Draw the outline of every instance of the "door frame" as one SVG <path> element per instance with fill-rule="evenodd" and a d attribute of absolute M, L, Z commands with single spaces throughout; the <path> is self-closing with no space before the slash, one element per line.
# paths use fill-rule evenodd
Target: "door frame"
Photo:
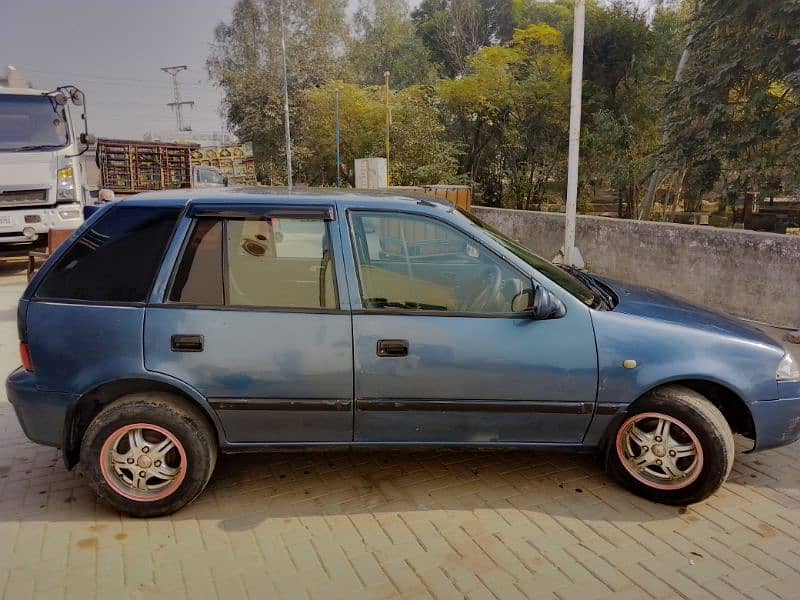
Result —
<path fill-rule="evenodd" d="M 596 408 L 599 375 L 597 371 L 596 346 L 589 308 L 527 263 L 492 240 L 482 239 L 449 220 L 431 212 L 365 207 L 360 207 L 345 210 L 345 218 L 341 219 L 342 237 L 346 236 L 350 251 L 345 253 L 345 273 L 348 278 L 353 318 L 354 380 L 354 437 L 358 432 L 359 412 L 390 411 L 411 412 L 415 410 L 436 411 L 515 413 L 524 412 L 555 415 L 588 415 L 580 440 L 572 442 L 522 441 L 471 442 L 467 441 L 404 441 L 396 442 L 354 441 L 358 444 L 375 445 L 472 446 L 476 447 L 495 446 L 521 447 L 532 446 L 559 447 L 580 447 L 593 419 Z M 563 301 L 567 309 L 564 319 L 572 318 L 583 322 L 592 339 L 593 361 L 595 380 L 591 400 L 564 402 L 509 400 L 460 400 L 404 398 L 377 399 L 360 397 L 358 347 L 356 320 L 361 316 L 395 316 L 427 318 L 449 318 L 508 319 L 520 321 L 531 321 L 528 316 L 516 313 L 486 313 L 420 310 L 367 308 L 363 306 L 357 263 L 355 234 L 352 213 L 395 214 L 432 219 L 454 230 L 474 242 L 483 250 L 489 252 L 531 281 L 533 285 L 542 285 Z"/>

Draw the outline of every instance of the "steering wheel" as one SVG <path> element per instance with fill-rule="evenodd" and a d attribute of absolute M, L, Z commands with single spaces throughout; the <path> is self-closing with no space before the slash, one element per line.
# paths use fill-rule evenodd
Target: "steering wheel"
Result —
<path fill-rule="evenodd" d="M 494 303 L 501 299 L 500 294 L 503 279 L 501 269 L 495 265 L 491 265 L 486 268 L 483 273 L 481 278 L 484 283 L 484 287 L 465 307 L 466 311 L 471 312 L 481 312 L 486 310 Z"/>

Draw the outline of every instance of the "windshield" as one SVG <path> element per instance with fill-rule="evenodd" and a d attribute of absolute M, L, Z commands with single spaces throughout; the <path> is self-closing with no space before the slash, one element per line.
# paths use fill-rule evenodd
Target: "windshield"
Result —
<path fill-rule="evenodd" d="M 482 229 L 497 242 L 568 292 L 589 306 L 598 306 L 599 300 L 594 292 L 571 274 L 530 251 L 523 246 L 506 236 L 468 212 L 458 208 L 459 212 L 473 223 Z"/>
<path fill-rule="evenodd" d="M 63 107 L 58 106 L 52 96 L 0 94 L 0 151 L 11 152 L 43 150 L 51 150 L 64 147 L 69 143 L 66 116 Z"/>

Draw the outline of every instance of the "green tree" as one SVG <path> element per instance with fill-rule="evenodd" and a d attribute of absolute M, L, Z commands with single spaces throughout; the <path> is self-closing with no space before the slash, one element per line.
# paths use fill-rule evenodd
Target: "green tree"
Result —
<path fill-rule="evenodd" d="M 448 78 L 466 74 L 469 69 L 469 57 L 482 48 L 495 44 L 508 41 L 513 33 L 512 9 L 511 0 L 422 0 L 419 6 L 413 11 L 412 15 L 418 34 L 428 48 L 434 61 L 440 66 L 441 73 Z"/>
<path fill-rule="evenodd" d="M 341 174 L 344 181 L 354 186 L 354 159 L 383 155 L 385 105 L 381 86 L 362 86 L 340 82 L 331 82 L 322 86 L 306 90 L 304 103 L 309 111 L 299 126 L 297 154 L 300 158 L 308 182 L 314 185 L 333 185 L 336 180 L 335 145 L 335 93 L 339 90 Z M 412 86 L 390 95 L 390 103 L 392 110 L 390 178 L 393 185 L 411 185 L 444 183 L 454 180 L 458 165 L 456 147 L 446 139 L 444 126 L 439 117 L 439 101 L 430 86 Z"/>
<path fill-rule="evenodd" d="M 459 151 L 457 145 L 447 139 L 446 128 L 440 117 L 442 102 L 431 86 L 411 86 L 392 95 L 392 109 L 390 177 L 392 185 L 414 185 L 448 183 L 456 181 Z"/>
<path fill-rule="evenodd" d="M 238 0 L 233 9 L 231 22 L 217 24 L 207 66 L 210 77 L 224 91 L 223 110 L 227 121 L 239 138 L 253 143 L 260 178 L 273 184 L 285 181 L 281 62 L 280 35 L 281 26 L 279 4 L 268 0 Z M 285 16 L 287 39 L 288 82 L 294 120 L 303 111 L 301 90 L 332 79 L 339 71 L 346 33 L 346 0 L 287 0 Z"/>
<path fill-rule="evenodd" d="M 490 145 L 498 139 L 506 128 L 513 101 L 512 90 L 515 80 L 510 66 L 521 59 L 520 53 L 512 48 L 490 47 L 478 52 L 470 58 L 470 73 L 458 79 L 447 79 L 440 82 L 438 92 L 447 110 L 447 123 L 453 137 L 463 151 L 460 171 L 468 176 L 471 181 L 478 181 L 483 162 L 492 149 Z"/>
<path fill-rule="evenodd" d="M 705 0 L 697 3 L 692 19 L 693 34 L 688 45 L 688 60 L 682 80 L 674 85 L 668 95 L 667 143 L 664 149 L 665 161 L 675 169 L 683 164 L 703 166 L 719 161 L 731 187 L 743 191 L 753 191 L 763 187 L 773 189 L 777 178 L 789 183 L 797 181 L 800 150 L 797 140 L 800 129 L 800 100 L 797 95 L 800 82 L 800 3 L 795 0 L 771 0 L 767 2 L 750 2 L 746 0 Z"/>
<path fill-rule="evenodd" d="M 592 189 L 592 200 L 598 200 L 598 191 L 609 185 L 617 199 L 617 214 L 621 217 L 634 217 L 638 201 L 645 190 L 642 186 L 653 166 L 663 130 L 663 97 L 674 74 L 683 41 L 678 15 L 670 9 L 658 9 L 649 25 L 644 12 L 635 5 L 625 2 L 617 2 L 604 7 L 593 5 L 587 18 L 584 83 L 584 103 L 585 107 L 582 180 L 584 190 Z"/>
<path fill-rule="evenodd" d="M 524 208 L 539 207 L 543 199 L 546 182 L 563 168 L 567 137 L 570 69 L 562 34 L 547 24 L 538 24 L 516 31 L 508 47 L 495 46 L 482 49 L 470 57 L 470 72 L 462 78 L 440 82 L 439 91 L 451 115 L 451 130 L 456 133 L 463 152 L 462 171 L 478 184 L 486 202 Z"/>
<path fill-rule="evenodd" d="M 335 94 L 339 90 L 341 174 L 342 180 L 354 186 L 353 160 L 364 157 L 382 155 L 385 107 L 381 101 L 379 88 L 335 81 L 305 90 L 303 102 L 306 112 L 305 118 L 299 121 L 296 133 L 298 141 L 296 153 L 308 182 L 313 185 L 334 185 L 336 180 L 335 119 Z"/>
<path fill-rule="evenodd" d="M 354 35 L 350 43 L 347 57 L 350 70 L 350 78 L 360 83 L 374 85 L 382 83 L 384 72 L 389 70 L 393 87 L 404 88 L 414 84 L 431 82 L 436 74 L 431 62 L 428 51 L 416 33 L 414 25 L 410 20 L 408 6 L 405 0 L 361 0 L 353 19 L 355 28 Z"/>

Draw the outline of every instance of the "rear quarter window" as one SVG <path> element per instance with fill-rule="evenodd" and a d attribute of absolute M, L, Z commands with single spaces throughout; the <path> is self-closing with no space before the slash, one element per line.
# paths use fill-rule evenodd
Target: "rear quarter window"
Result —
<path fill-rule="evenodd" d="M 146 300 L 167 244 L 170 238 L 180 212 L 180 208 L 136 207 L 117 206 L 112 208 L 89 228 L 85 230 L 81 236 L 46 274 L 35 294 L 36 298 L 51 299 L 115 302 L 142 302 Z"/>

